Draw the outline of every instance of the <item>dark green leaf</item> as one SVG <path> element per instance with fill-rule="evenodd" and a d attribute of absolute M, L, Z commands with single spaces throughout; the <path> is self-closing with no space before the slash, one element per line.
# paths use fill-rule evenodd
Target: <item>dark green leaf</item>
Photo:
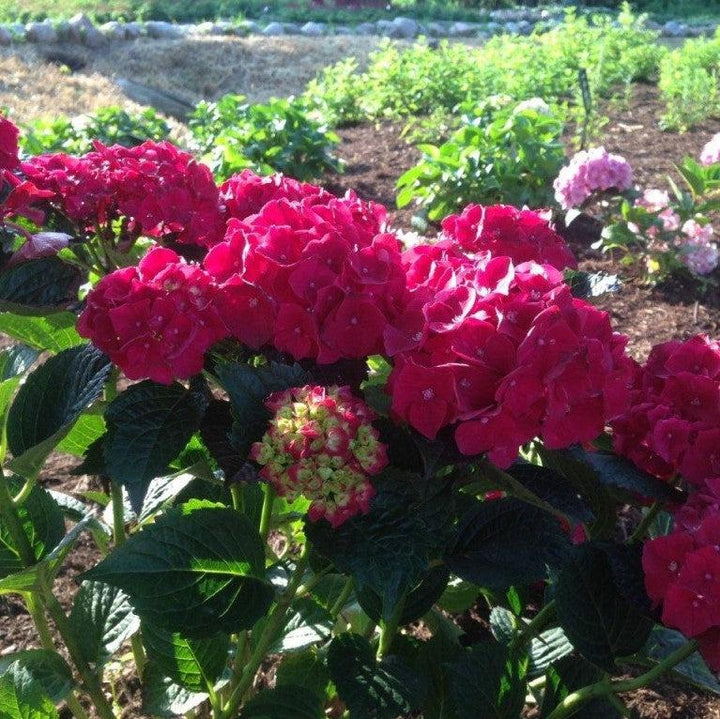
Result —
<path fill-rule="evenodd" d="M 247 703 L 240 714 L 240 719 L 323 719 L 324 713 L 321 699 L 317 694 L 310 692 L 303 686 L 287 684 L 262 691 Z"/>
<path fill-rule="evenodd" d="M 78 270 L 56 257 L 48 257 L 29 261 L 3 269 L 0 273 L 0 307 L 11 311 L 47 308 L 53 309 L 62 304 L 66 304 L 72 298 L 73 290 L 78 286 L 80 278 Z"/>
<path fill-rule="evenodd" d="M 75 629 L 81 651 L 86 661 L 92 664 L 101 665 L 119 649 L 123 643 L 137 631 L 140 625 L 139 619 L 134 613 L 126 595 L 119 589 L 102 582 L 84 581 L 75 597 L 70 617 L 71 626 Z"/>
<path fill-rule="evenodd" d="M 25 373 L 37 359 L 39 352 L 32 348 L 24 345 L 16 345 L 0 350 L 0 383 Z"/>
<path fill-rule="evenodd" d="M 187 637 L 198 638 L 210 637 L 219 632 L 231 633 L 249 628 L 265 613 L 274 596 L 274 590 L 265 577 L 264 546 L 256 530 L 245 516 L 233 510 L 200 502 L 190 502 L 180 507 L 168 510 L 154 523 L 133 536 L 85 576 L 121 588 L 129 595 L 131 603 L 141 617 L 171 631 L 182 631 Z"/>
<path fill-rule="evenodd" d="M 395 719 L 396 715 L 410 712 L 422 702 L 423 689 L 420 677 L 396 657 L 386 657 L 380 664 L 376 661 L 374 651 L 367 640 L 356 634 L 345 633 L 338 636 L 330 644 L 327 657 L 327 665 L 340 697 L 349 709 L 351 719 L 364 719 L 369 716 L 378 719 Z"/>
<path fill-rule="evenodd" d="M 229 635 L 221 633 L 206 639 L 189 639 L 176 632 L 170 632 L 150 622 L 142 621 L 142 634 L 143 642 L 149 658 L 166 676 L 185 689 L 198 692 L 207 691 L 208 686 L 213 687 L 227 665 L 230 642 Z"/>
<path fill-rule="evenodd" d="M 520 659 L 511 655 L 506 647 L 498 642 L 490 641 L 475 645 L 449 666 L 450 693 L 456 710 L 459 717 L 483 717 L 483 719 L 518 719 L 524 706 L 527 688 L 526 681 L 527 658 Z"/>
<path fill-rule="evenodd" d="M 613 668 L 615 658 L 632 654 L 643 646 L 652 628 L 652 621 L 643 615 L 618 589 L 608 556 L 599 548 L 589 544 L 577 546 L 559 574 L 555 588 L 555 596 L 558 619 L 571 643 L 588 660 L 609 671 Z"/>
<path fill-rule="evenodd" d="M 455 710 L 450 693 L 450 678 L 445 666 L 457 660 L 459 656 L 463 654 L 463 649 L 457 642 L 451 641 L 445 636 L 436 634 L 429 641 L 421 643 L 416 663 L 418 670 L 421 674 L 427 687 L 425 698 L 422 708 L 424 719 L 461 719 Z"/>
<path fill-rule="evenodd" d="M 540 717 L 545 718 L 570 694 L 577 690 L 602 680 L 604 674 L 596 667 L 579 657 L 566 656 L 553 664 L 546 673 L 546 682 Z M 584 704 L 576 716 L 583 719 L 615 719 L 620 716 L 617 710 L 611 703 L 604 699 L 595 699 Z"/>
<path fill-rule="evenodd" d="M 302 652 L 289 654 L 285 656 L 277 670 L 276 679 L 276 686 L 289 685 L 298 685 L 322 698 L 325 697 L 330 680 L 324 659 L 319 654 L 316 648 L 312 647 Z"/>
<path fill-rule="evenodd" d="M 67 434 L 59 443 L 56 448 L 57 451 L 71 454 L 77 457 L 82 457 L 93 443 L 105 433 L 105 423 L 102 415 L 86 413 L 80 416 Z"/>
<path fill-rule="evenodd" d="M 62 312 L 41 316 L 28 316 L 2 312 L 0 316 L 0 332 L 8 335 L 39 351 L 49 351 L 55 353 L 86 342 L 76 331 L 77 316 L 70 312 Z"/>
<path fill-rule="evenodd" d="M 172 719 L 183 715 L 197 707 L 209 698 L 205 693 L 193 693 L 172 682 L 172 680 L 164 676 L 162 672 L 151 660 L 146 666 L 143 673 L 142 694 L 142 707 L 143 713 L 151 716 Z"/>
<path fill-rule="evenodd" d="M 546 577 L 548 565 L 555 566 L 563 560 L 570 548 L 570 540 L 555 517 L 534 506 L 513 498 L 506 498 L 487 502 L 476 502 L 462 519 L 456 543 L 446 556 L 446 561 L 451 570 L 459 576 L 480 586 L 497 589 L 505 589 L 515 584 L 528 584 Z"/>
<path fill-rule="evenodd" d="M 285 365 L 273 362 L 256 368 L 248 364 L 232 363 L 219 364 L 215 371 L 219 382 L 229 395 L 235 420 L 232 437 L 234 447 L 242 456 L 246 456 L 252 443 L 260 439 L 265 431 L 270 414 L 264 405 L 265 400 L 274 392 L 305 385 L 308 380 L 308 374 L 298 365 Z"/>
<path fill-rule="evenodd" d="M 32 372 L 18 392 L 8 414 L 7 434 L 9 447 L 14 456 L 11 467 L 24 476 L 32 476 L 38 472 L 48 455 L 87 407 L 99 397 L 110 373 L 111 365 L 109 359 L 91 345 L 84 345 L 62 351 Z"/>
<path fill-rule="evenodd" d="M 65 660 L 58 654 L 52 651 L 44 649 L 32 649 L 6 655 L 0 658 L 0 676 L 10 671 L 16 681 L 22 676 L 36 684 L 44 695 L 54 703 L 58 703 L 64 700 L 73 687 L 72 671 Z"/>
<path fill-rule="evenodd" d="M 11 666 L 0 678 L 0 718 L 5 719 L 55 719 L 59 716 L 52 701 L 43 693 L 41 684 L 33 679 L 31 675 L 21 667 Z"/>
<path fill-rule="evenodd" d="M 25 502 L 17 509 L 23 528 L 33 550 L 36 559 L 40 560 L 59 544 L 65 534 L 65 523 L 61 509 L 47 491 L 36 485 L 31 491 Z M 17 550 L 14 545 L 7 527 L 0 521 L 0 579 L 24 569 L 24 565 Z M 17 477 L 9 477 L 9 485 L 13 494 L 19 492 L 23 484 Z"/>
<path fill-rule="evenodd" d="M 272 648 L 273 653 L 283 653 L 301 650 L 313 644 L 329 639 L 332 633 L 335 621 L 329 611 L 312 599 L 307 597 L 301 597 L 293 602 L 291 609 L 292 612 L 282 634 Z"/>
<path fill-rule="evenodd" d="M 386 473 L 381 479 L 369 512 L 352 518 L 334 531 L 327 522 L 307 522 L 305 530 L 314 547 L 334 562 L 337 570 L 353 575 L 357 592 L 368 586 L 382 599 L 382 616 L 387 620 L 400 597 L 417 584 L 428 568 L 431 559 L 435 559 L 443 551 L 452 530 L 450 515 L 452 507 L 448 484 L 442 493 L 422 500 L 408 475 L 393 477 Z"/>
<path fill-rule="evenodd" d="M 110 404 L 105 414 L 108 430 L 104 442 L 104 454 L 107 472 L 111 478 L 127 488 L 133 510 L 140 511 L 150 481 L 155 477 L 167 474 L 168 465 L 183 449 L 199 427 L 205 406 L 205 400 L 201 394 L 187 389 L 178 383 L 168 386 L 158 384 L 148 380 L 132 386 L 122 393 Z"/>

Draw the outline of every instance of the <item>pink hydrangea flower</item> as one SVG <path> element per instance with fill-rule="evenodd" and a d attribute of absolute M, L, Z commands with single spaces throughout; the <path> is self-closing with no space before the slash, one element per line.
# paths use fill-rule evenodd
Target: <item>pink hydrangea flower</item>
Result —
<path fill-rule="evenodd" d="M 594 192 L 615 189 L 622 192 L 632 187 L 632 170 L 630 164 L 621 156 L 607 152 L 602 146 L 586 151 L 581 151 L 575 154 L 568 165 L 561 170 L 554 183 L 555 197 L 562 208 L 566 210 L 582 205 Z"/>
<path fill-rule="evenodd" d="M 334 527 L 338 527 L 354 515 L 367 512 L 375 491 L 368 477 L 379 473 L 387 464 L 387 447 L 378 440 L 378 432 L 370 425 L 375 415 L 363 401 L 353 396 L 348 387 L 307 386 L 272 394 L 265 404 L 273 413 L 269 428 L 260 442 L 253 444 L 250 457 L 263 467 L 259 474 L 274 486 L 279 495 L 292 502 L 302 495 L 312 501 L 307 515 L 314 521 L 324 517 Z"/>
<path fill-rule="evenodd" d="M 704 165 L 711 165 L 720 162 L 720 133 L 716 133 L 706 144 L 703 148 L 700 155 L 700 162 Z"/>

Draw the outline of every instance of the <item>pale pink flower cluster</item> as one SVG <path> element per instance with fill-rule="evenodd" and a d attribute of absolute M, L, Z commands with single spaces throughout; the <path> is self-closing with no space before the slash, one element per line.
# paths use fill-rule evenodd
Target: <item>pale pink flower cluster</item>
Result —
<path fill-rule="evenodd" d="M 704 147 L 700 155 L 701 164 L 706 165 L 710 165 L 720 163 L 720 133 L 717 133 Z"/>
<path fill-rule="evenodd" d="M 614 188 L 620 191 L 629 190 L 632 184 L 632 170 L 630 164 L 621 156 L 607 152 L 603 146 L 586 151 L 581 151 L 575 154 L 568 165 L 561 170 L 554 183 L 555 197 L 563 209 L 567 210 L 582 205 L 595 191 L 604 191 Z"/>
<path fill-rule="evenodd" d="M 686 241 L 680 243 L 681 248 L 680 259 L 694 275 L 707 275 L 714 271 L 720 261 L 720 255 L 717 244 L 711 241 L 715 232 L 710 224 L 703 225 L 692 219 L 685 222 L 682 227 L 682 233 L 687 237 Z"/>
<path fill-rule="evenodd" d="M 646 189 L 641 197 L 637 198 L 634 203 L 636 207 L 641 207 L 651 213 L 659 213 L 658 218 L 662 221 L 663 229 L 669 232 L 679 230 L 681 218 L 670 206 L 670 198 L 667 191 L 656 189 Z M 654 226 L 647 228 L 647 234 L 654 240 L 658 233 L 658 228 Z M 637 234 L 640 229 L 633 223 L 629 223 L 630 229 Z"/>

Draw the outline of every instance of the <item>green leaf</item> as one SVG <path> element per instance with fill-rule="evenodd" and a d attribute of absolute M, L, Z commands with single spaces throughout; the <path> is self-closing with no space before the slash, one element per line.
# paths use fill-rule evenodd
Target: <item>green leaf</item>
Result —
<path fill-rule="evenodd" d="M 449 582 L 443 593 L 437 602 L 438 606 L 447 612 L 452 613 L 461 613 L 471 608 L 476 603 L 480 590 L 479 586 L 456 577 L 452 577 Z"/>
<path fill-rule="evenodd" d="M 526 681 L 527 659 L 512 656 L 504 645 L 493 641 L 487 641 L 474 646 L 461 657 L 449 666 L 449 676 L 451 696 L 456 710 L 459 717 L 483 717 L 483 719 L 518 719 L 524 706 L 527 688 Z"/>
<path fill-rule="evenodd" d="M 86 408 L 99 397 L 110 373 L 111 365 L 107 357 L 90 345 L 84 345 L 62 351 L 32 372 L 18 392 L 8 413 L 7 434 L 9 447 L 14 456 L 10 466 L 22 476 L 35 476 L 44 463 L 46 458 Z"/>
<path fill-rule="evenodd" d="M 571 547 L 570 540 L 555 517 L 534 506 L 513 498 L 505 498 L 486 502 L 474 502 L 461 521 L 457 541 L 447 554 L 445 559 L 450 569 L 461 578 L 481 586 L 496 589 L 505 589 L 516 584 L 528 584 L 544 578 L 547 573 L 547 565 L 554 566 L 562 562 Z"/>
<path fill-rule="evenodd" d="M 132 386 L 118 396 L 108 407 L 105 414 L 108 429 L 104 442 L 104 454 L 107 472 L 111 478 L 127 488 L 133 510 L 140 511 L 150 481 L 155 477 L 166 474 L 170 462 L 177 457 L 199 427 L 205 407 L 205 401 L 201 394 L 188 389 L 177 383 L 166 386 L 148 380 Z"/>
<path fill-rule="evenodd" d="M 8 310 L 30 312 L 42 310 L 52 310 L 72 299 L 73 289 L 79 284 L 80 276 L 78 270 L 56 257 L 47 257 L 21 263 L 10 267 L 5 267 L 0 273 L 0 308 Z"/>
<path fill-rule="evenodd" d="M 155 523 L 144 528 L 86 574 L 86 578 L 102 581 L 124 590 L 141 618 L 173 632 L 183 632 L 186 637 L 206 638 L 221 632 L 231 633 L 250 628 L 266 611 L 273 599 L 274 590 L 265 577 L 264 545 L 257 531 L 247 518 L 233 510 L 203 502 L 190 502 L 180 507 L 168 510 Z"/>
<path fill-rule="evenodd" d="M 540 715 L 543 719 L 549 716 L 556 707 L 570 694 L 579 689 L 602 680 L 604 675 L 602 671 L 580 657 L 573 657 L 567 656 L 552 664 L 546 674 L 546 682 Z M 615 719 L 620 716 L 616 708 L 607 700 L 600 698 L 585 703 L 577 716 L 583 719 Z"/>
<path fill-rule="evenodd" d="M 413 485 L 411 475 L 393 476 L 385 472 L 378 485 L 378 492 L 372 501 L 369 512 L 352 518 L 334 530 L 324 521 L 306 523 L 305 532 L 315 548 L 334 562 L 338 571 L 354 575 L 356 591 L 361 592 L 367 586 L 382 599 L 382 617 L 388 619 L 401 596 L 419 583 L 431 561 L 443 552 L 452 528 L 450 517 L 452 506 L 448 483 L 443 483 L 434 496 L 423 499 Z"/>
<path fill-rule="evenodd" d="M 142 710 L 144 714 L 156 717 L 171 719 L 181 716 L 194 709 L 208 699 L 208 694 L 189 691 L 172 682 L 169 678 L 164 676 L 162 671 L 150 660 L 146 665 L 143 673 L 142 692 Z"/>
<path fill-rule="evenodd" d="M 39 351 L 49 351 L 55 353 L 85 343 L 84 339 L 80 337 L 75 328 L 77 316 L 70 312 L 62 312 L 41 316 L 28 316 L 2 312 L 0 316 L 0 332 L 8 335 Z"/>
<path fill-rule="evenodd" d="M 313 692 L 309 693 L 304 686 L 286 684 L 262 691 L 250 700 L 245 706 L 240 714 L 239 719 L 323 719 L 324 711 L 320 697 Z"/>
<path fill-rule="evenodd" d="M 16 345 L 6 348 L 0 351 L 0 383 L 25 373 L 37 359 L 39 353 L 32 348 L 24 345 Z"/>
<path fill-rule="evenodd" d="M 720 682 L 715 674 L 710 670 L 698 651 L 675 666 L 673 671 L 700 689 L 720 695 Z M 660 626 L 655 626 L 641 653 L 653 662 L 658 663 L 687 643 L 688 639 L 679 632 Z"/>
<path fill-rule="evenodd" d="M 76 595 L 70 616 L 70 624 L 76 631 L 80 650 L 86 661 L 99 666 L 103 664 L 138 630 L 140 623 L 131 606 L 126 595 L 119 589 L 102 582 L 92 581 L 84 581 Z"/>
<path fill-rule="evenodd" d="M 189 639 L 176 632 L 170 632 L 145 620 L 142 624 L 142 639 L 149 658 L 164 674 L 184 689 L 197 692 L 207 691 L 208 687 L 213 687 L 223 672 L 227 664 L 230 641 L 229 635 L 221 633 L 206 639 Z"/>
<path fill-rule="evenodd" d="M 64 700 L 73 687 L 72 671 L 65 660 L 58 654 L 52 651 L 43 649 L 33 649 L 10 654 L 0 658 L 0 675 L 11 674 L 14 682 L 22 681 L 35 684 L 46 697 L 56 704 Z"/>
<path fill-rule="evenodd" d="M 12 667 L 0 677 L 0 718 L 5 719 L 57 719 L 59 715 L 53 703 L 42 691 L 40 684 L 21 668 L 16 669 Z"/>
<path fill-rule="evenodd" d="M 338 694 L 349 710 L 351 719 L 364 719 L 369 716 L 378 719 L 394 719 L 399 714 L 407 713 L 418 707 L 423 698 L 422 683 L 419 676 L 396 657 L 387 657 L 378 663 L 373 649 L 367 640 L 357 634 L 345 633 L 334 638 L 328 649 L 327 665 Z"/>
<path fill-rule="evenodd" d="M 454 707 L 450 692 L 450 678 L 445 666 L 455 661 L 465 652 L 458 643 L 450 640 L 442 634 L 435 634 L 429 641 L 421 643 L 418 653 L 416 665 L 424 680 L 427 687 L 426 697 L 422 707 L 422 714 L 425 719 L 460 719 Z"/>
<path fill-rule="evenodd" d="M 84 455 L 92 443 L 94 442 L 105 433 L 105 423 L 102 415 L 86 413 L 80 416 L 64 438 L 59 443 L 56 448 L 57 451 L 80 457 Z"/>
<path fill-rule="evenodd" d="M 576 547 L 559 574 L 555 587 L 557 617 L 571 643 L 586 659 L 609 671 L 613 669 L 615 658 L 630 655 L 641 649 L 650 633 L 653 622 L 619 591 L 607 554 L 601 549 L 590 544 L 584 544 Z"/>
<path fill-rule="evenodd" d="M 60 542 L 65 534 L 65 522 L 60 508 L 46 490 L 36 485 L 31 491 L 25 502 L 17 509 L 23 528 L 38 561 L 49 554 Z M 19 553 L 15 547 L 7 527 L 0 521 L 0 579 L 21 571 L 25 568 Z M 14 494 L 18 493 L 24 484 L 19 478 L 14 476 L 9 478 L 10 491 Z"/>
<path fill-rule="evenodd" d="M 230 398 L 235 419 L 232 437 L 233 444 L 239 453 L 246 455 L 252 443 L 260 439 L 265 431 L 270 414 L 264 404 L 269 395 L 275 392 L 307 384 L 309 376 L 298 364 L 286 365 L 273 362 L 256 368 L 248 364 L 232 363 L 219 364 L 216 370 L 218 381 L 227 392 Z"/>
<path fill-rule="evenodd" d="M 326 667 L 324 659 L 318 652 L 317 648 L 312 647 L 304 651 L 290 654 L 284 657 L 277 670 L 276 681 L 276 686 L 291 685 L 300 686 L 322 698 L 326 696 L 327 690 L 330 683 L 330 677 Z"/>
<path fill-rule="evenodd" d="M 286 624 L 282 634 L 270 650 L 274 653 L 282 653 L 302 650 L 316 643 L 328 640 L 331 636 L 335 621 L 329 611 L 312 599 L 307 597 L 301 597 L 293 602 L 290 617 Z"/>

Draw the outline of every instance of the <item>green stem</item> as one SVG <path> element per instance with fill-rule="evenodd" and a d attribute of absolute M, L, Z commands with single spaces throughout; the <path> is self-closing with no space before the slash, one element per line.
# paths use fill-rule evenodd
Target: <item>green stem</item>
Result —
<path fill-rule="evenodd" d="M 28 538 L 24 530 L 17 506 L 14 504 L 8 481 L 0 468 L 0 516 L 9 534 L 23 565 L 28 568 L 33 565 L 38 561 Z"/>
<path fill-rule="evenodd" d="M 244 512 L 244 496 L 242 487 L 236 483 L 232 483 L 230 486 L 230 491 L 232 500 L 233 508 L 234 509 L 239 512 Z"/>
<path fill-rule="evenodd" d="M 352 593 L 354 585 L 353 577 L 349 577 L 346 582 L 340 595 L 329 611 L 331 615 L 335 620 L 344 607 Z"/>
<path fill-rule="evenodd" d="M 540 630 L 546 626 L 549 621 L 555 615 L 555 601 L 552 600 L 542 608 L 530 622 L 526 624 L 522 628 L 510 643 L 510 649 L 515 651 L 521 649 L 537 635 Z"/>
<path fill-rule="evenodd" d="M 630 719 L 634 716 L 627 706 L 616 696 L 612 694 L 607 697 L 608 701 L 612 704 L 623 717 Z"/>
<path fill-rule="evenodd" d="M 89 717 L 82 705 L 72 691 L 65 697 L 65 703 L 72 714 L 78 719 L 89 719 Z"/>
<path fill-rule="evenodd" d="M 377 654 L 377 658 L 380 659 L 387 654 L 395 638 L 402 616 L 405 606 L 406 597 L 403 595 L 394 608 L 390 617 L 387 621 L 383 620 L 380 621 L 380 636 Z"/>
<path fill-rule="evenodd" d="M 628 542 L 632 544 L 643 539 L 647 531 L 663 507 L 662 503 L 658 501 L 654 503 L 646 513 L 636 529 L 629 538 Z"/>
<path fill-rule="evenodd" d="M 613 682 L 607 678 L 569 694 L 553 711 L 547 719 L 565 719 L 572 716 L 578 712 L 582 705 L 593 699 L 601 698 L 625 692 L 634 691 L 652 683 L 666 672 L 694 653 L 698 647 L 697 641 L 692 640 L 681 647 L 648 671 L 641 675 L 632 679 Z"/>
<path fill-rule="evenodd" d="M 73 662 L 77 669 L 92 700 L 98 715 L 103 719 L 115 719 L 113 711 L 102 689 L 100 681 L 86 662 L 74 631 L 64 611 L 56 598 L 48 588 L 45 593 L 45 602 L 49 613 L 52 618 Z"/>
<path fill-rule="evenodd" d="M 259 533 L 264 542 L 266 541 L 269 533 L 270 523 L 275 495 L 275 490 L 269 483 L 265 485 L 265 492 L 260 522 Z"/>
<path fill-rule="evenodd" d="M 243 698 L 252 685 L 256 672 L 287 621 L 287 612 L 302 582 L 302 578 L 308 563 L 308 546 L 305 545 L 287 587 L 277 601 L 269 615 L 264 629 L 258 639 L 249 661 L 244 665 L 241 675 L 230 696 L 221 715 L 221 719 L 229 719 L 235 716 L 238 708 Z"/>
<path fill-rule="evenodd" d="M 37 476 L 27 479 L 18 493 L 13 499 L 13 503 L 18 507 L 22 505 L 27 499 L 31 493 L 36 484 L 37 480 Z"/>

